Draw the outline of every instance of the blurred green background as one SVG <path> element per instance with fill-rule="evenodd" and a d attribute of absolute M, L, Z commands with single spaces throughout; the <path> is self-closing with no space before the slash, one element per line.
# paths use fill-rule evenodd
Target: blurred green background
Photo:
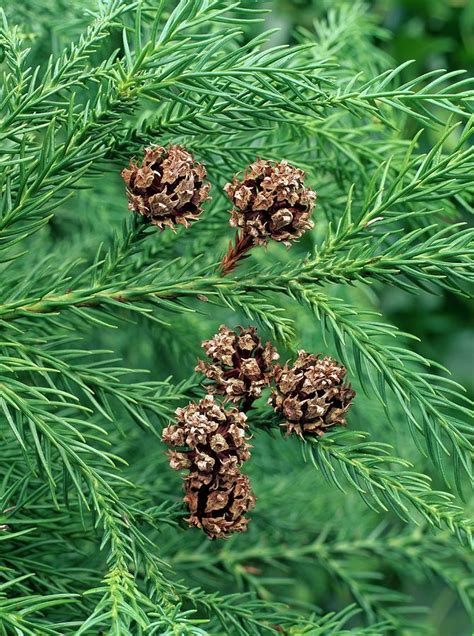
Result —
<path fill-rule="evenodd" d="M 436 68 L 451 70 L 464 69 L 472 76 L 474 71 L 474 0 L 375 0 L 369 4 L 377 22 L 383 28 L 378 46 L 394 60 L 394 66 L 413 59 L 413 64 L 404 70 L 405 80 Z M 450 369 L 454 377 L 468 388 L 470 393 L 474 395 L 474 308 L 471 301 L 459 299 L 447 293 L 442 296 L 435 296 L 421 293 L 415 297 L 394 289 L 386 290 L 382 300 L 382 307 L 387 319 L 399 327 L 416 335 L 421 339 L 418 350 L 428 357 L 436 359 Z M 299 26 L 311 29 L 313 22 L 328 10 L 338 6 L 338 0 L 272 0 L 266 3 L 270 11 L 266 24 L 270 28 L 277 27 L 281 30 L 274 37 L 274 43 L 292 42 L 292 34 Z M 473 219 L 462 218 L 468 223 Z"/>
<path fill-rule="evenodd" d="M 377 0 L 370 3 L 373 12 L 380 22 L 393 36 L 382 45 L 399 63 L 408 59 L 413 59 L 417 62 L 412 68 L 412 73 L 417 73 L 432 68 L 463 68 L 472 70 L 474 66 L 474 2 L 470 0 Z M 285 30 L 289 32 L 296 26 L 310 27 L 314 19 L 328 8 L 337 5 L 337 1 L 329 2 L 322 0 L 274 0 L 266 4 L 273 9 L 273 19 L 282 21 L 285 25 Z"/>

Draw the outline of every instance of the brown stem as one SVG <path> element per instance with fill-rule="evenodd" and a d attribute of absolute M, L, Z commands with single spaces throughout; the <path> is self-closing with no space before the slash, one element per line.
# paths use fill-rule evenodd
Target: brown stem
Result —
<path fill-rule="evenodd" d="M 238 263 L 249 255 L 248 252 L 255 244 L 253 238 L 243 232 L 237 232 L 234 243 L 230 242 L 228 249 L 220 265 L 220 270 L 221 276 L 225 276 L 234 270 Z"/>

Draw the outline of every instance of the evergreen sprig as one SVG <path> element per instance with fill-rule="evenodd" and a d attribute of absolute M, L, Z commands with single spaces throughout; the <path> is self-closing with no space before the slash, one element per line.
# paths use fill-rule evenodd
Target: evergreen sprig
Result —
<path fill-rule="evenodd" d="M 430 622 L 416 611 L 411 578 L 430 582 L 460 599 L 467 613 L 472 609 L 471 515 L 458 494 L 468 497 L 472 479 L 472 400 L 439 363 L 430 360 L 414 337 L 393 325 L 379 300 L 382 292 L 471 299 L 474 279 L 474 236 L 469 224 L 472 197 L 474 85 L 458 71 L 434 71 L 412 78 L 408 63 L 395 66 L 375 41 L 389 36 L 362 4 L 339 1 L 310 27 L 298 28 L 291 45 L 271 46 L 274 31 L 264 29 L 265 13 L 251 0 L 112 0 L 69 4 L 63 16 L 35 0 L 25 0 L 20 9 L 8 0 L 2 10 L 0 30 L 0 260 L 0 410 L 3 455 L 0 464 L 0 633 L 47 634 L 319 634 L 419 633 Z M 171 475 L 159 434 L 176 409 L 204 393 L 192 371 L 201 341 L 212 334 L 218 321 L 233 324 L 258 323 L 289 358 L 302 346 L 314 351 L 333 348 L 359 393 L 348 419 L 349 430 L 328 433 L 318 440 L 281 440 L 270 408 L 258 403 L 249 413 L 254 449 L 249 467 L 258 502 L 248 532 L 223 544 L 205 541 L 197 530 L 184 533 L 179 477 Z M 314 229 L 288 251 L 281 246 L 258 247 L 230 276 L 223 277 L 218 267 L 231 236 L 223 185 L 258 157 L 294 163 L 305 170 L 308 184 L 318 192 Z M 117 174 L 144 146 L 179 142 L 205 164 L 212 184 L 211 201 L 191 229 L 160 233 L 126 209 L 126 196 Z"/>

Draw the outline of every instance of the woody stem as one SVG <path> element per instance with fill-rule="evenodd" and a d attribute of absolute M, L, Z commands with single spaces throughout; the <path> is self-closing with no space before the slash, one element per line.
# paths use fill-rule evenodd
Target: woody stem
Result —
<path fill-rule="evenodd" d="M 220 273 L 222 277 L 224 277 L 235 269 L 239 261 L 248 256 L 248 252 L 255 245 L 253 238 L 249 235 L 237 232 L 234 243 L 230 242 L 226 253 L 220 264 Z"/>

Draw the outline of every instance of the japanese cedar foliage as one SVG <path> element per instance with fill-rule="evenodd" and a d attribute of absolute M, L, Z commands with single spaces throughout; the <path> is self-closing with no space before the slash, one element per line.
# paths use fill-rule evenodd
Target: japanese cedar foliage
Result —
<path fill-rule="evenodd" d="M 472 405 L 461 387 L 436 363 L 424 358 L 414 338 L 399 331 L 380 311 L 382 294 L 467 296 L 473 280 L 473 232 L 461 222 L 471 214 L 473 157 L 470 122 L 474 94 L 471 81 L 458 72 L 434 71 L 406 82 L 404 67 L 394 69 L 373 41 L 382 34 L 362 5 L 337 2 L 312 29 L 296 31 L 289 47 L 272 48 L 260 20 L 260 3 L 218 0 L 70 2 L 66 4 L 29 0 L 6 3 L 0 35 L 2 81 L 0 177 L 1 191 L 0 409 L 1 413 L 0 634 L 376 634 L 467 633 L 473 582 L 468 499 L 471 495 Z M 284 439 L 264 395 L 248 414 L 253 456 L 244 463 L 257 499 L 247 531 L 224 541 L 211 541 L 198 529 L 186 528 L 180 474 L 170 470 L 160 432 L 174 420 L 174 410 L 204 397 L 200 378 L 193 372 L 201 345 L 223 325 L 257 326 L 262 338 L 277 344 L 283 359 L 295 359 L 297 349 L 332 356 L 345 365 L 356 396 L 345 428 L 335 428 L 319 438 Z M 299 166 L 318 196 L 313 228 L 288 250 L 281 244 L 253 248 L 248 258 L 224 278 L 218 267 L 233 233 L 224 185 L 258 157 Z M 161 230 L 129 211 L 120 171 L 152 144 L 180 144 L 205 166 L 212 187 L 199 220 L 187 228 Z M 446 601 L 446 622 L 420 610 L 420 605 L 440 608 L 438 597 Z"/>

